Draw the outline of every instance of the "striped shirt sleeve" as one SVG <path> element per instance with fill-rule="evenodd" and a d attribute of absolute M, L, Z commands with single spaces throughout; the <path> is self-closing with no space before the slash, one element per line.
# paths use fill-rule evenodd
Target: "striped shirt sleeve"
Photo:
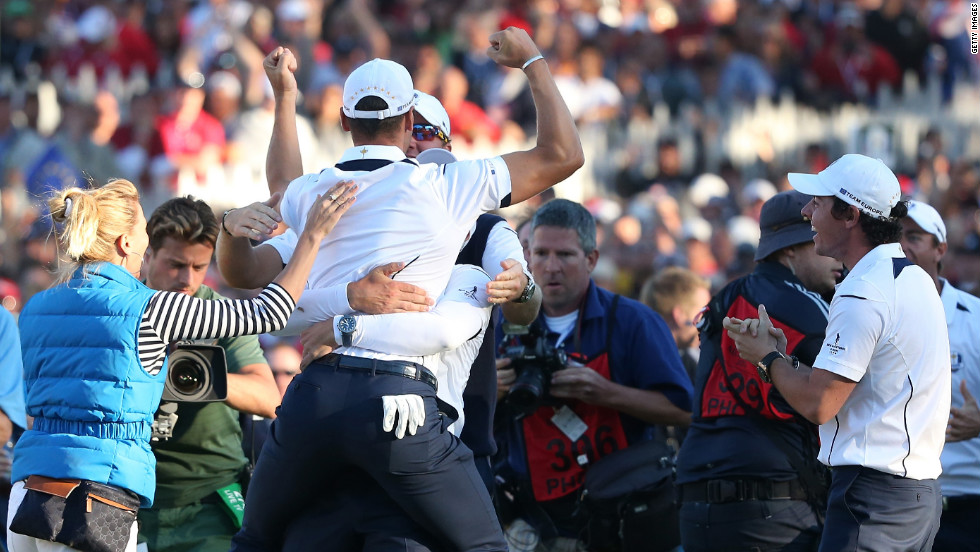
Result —
<path fill-rule="evenodd" d="M 139 355 L 142 366 L 151 374 L 157 373 L 162 367 L 167 345 L 172 341 L 195 339 L 209 339 L 266 333 L 283 329 L 296 304 L 287 291 L 276 283 L 271 283 L 256 298 L 237 300 L 232 299 L 216 300 L 201 299 L 174 292 L 157 292 L 151 299 L 143 315 L 138 338 Z"/>

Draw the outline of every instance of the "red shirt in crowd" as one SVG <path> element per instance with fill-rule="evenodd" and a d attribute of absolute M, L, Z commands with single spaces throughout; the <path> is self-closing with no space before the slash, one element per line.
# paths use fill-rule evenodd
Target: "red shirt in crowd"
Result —
<path fill-rule="evenodd" d="M 224 148 L 225 143 L 225 135 L 223 126 L 216 118 L 202 110 L 194 121 L 188 126 L 179 126 L 175 115 L 161 116 L 158 120 L 158 127 L 164 150 L 168 156 L 185 155 L 196 155 L 201 153 L 206 145 L 213 145 Z"/>
<path fill-rule="evenodd" d="M 463 100 L 455 109 L 448 111 L 453 138 L 462 137 L 470 143 L 477 137 L 484 137 L 495 143 L 501 139 L 501 130 L 497 123 L 487 115 L 485 111 L 473 102 Z"/>
<path fill-rule="evenodd" d="M 897 89 L 901 82 L 901 71 L 896 61 L 886 50 L 874 44 L 867 43 L 848 55 L 832 44 L 818 53 L 812 61 L 811 68 L 822 88 L 841 90 L 850 99 L 859 99 L 863 94 L 857 83 L 863 82 L 867 87 L 867 93 L 873 96 L 881 84 L 888 84 Z"/>

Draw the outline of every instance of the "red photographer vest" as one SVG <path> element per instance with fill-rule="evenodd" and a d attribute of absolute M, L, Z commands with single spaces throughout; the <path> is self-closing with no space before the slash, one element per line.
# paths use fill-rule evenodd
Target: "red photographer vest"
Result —
<path fill-rule="evenodd" d="M 771 400 L 774 388 L 771 383 L 765 383 L 760 379 L 756 366 L 740 358 L 734 342 L 725 331 L 720 331 L 720 347 L 722 358 L 715 358 L 702 394 L 700 415 L 704 418 L 735 415 L 742 416 L 747 415 L 741 404 L 746 404 L 753 408 L 761 415 L 767 418 L 786 421 L 794 420 L 794 413 L 782 410 Z M 758 308 L 741 296 L 737 297 L 729 308 L 722 316 L 727 316 L 745 319 L 758 317 Z M 803 339 L 805 335 L 772 315 L 771 320 L 774 326 L 783 330 L 787 340 L 786 350 L 792 352 Z"/>
<path fill-rule="evenodd" d="M 535 501 L 542 502 L 563 497 L 578 490 L 585 478 L 585 471 L 590 465 L 602 457 L 627 447 L 626 434 L 618 412 L 610 408 L 605 408 L 578 401 L 570 401 L 565 403 L 586 426 L 585 431 L 574 442 L 551 420 L 564 407 L 547 405 L 539 408 L 521 421 L 524 437 L 524 447 L 527 452 L 527 466 Z M 606 316 L 609 320 L 606 333 L 606 350 L 584 364 L 606 379 L 611 380 L 609 345 L 612 341 L 612 330 L 620 295 L 615 295 Z"/>
<path fill-rule="evenodd" d="M 595 406 L 577 400 L 565 403 L 587 427 L 583 434 L 573 442 L 551 420 L 562 408 L 549 405 L 540 407 L 532 414 L 522 419 L 522 425 L 530 479 L 535 500 L 541 502 L 560 498 L 578 490 L 583 482 L 585 471 L 590 464 L 611 453 L 626 447 L 627 442 L 619 414 L 613 409 Z M 607 379 L 611 379 L 608 350 L 584 364 Z"/>

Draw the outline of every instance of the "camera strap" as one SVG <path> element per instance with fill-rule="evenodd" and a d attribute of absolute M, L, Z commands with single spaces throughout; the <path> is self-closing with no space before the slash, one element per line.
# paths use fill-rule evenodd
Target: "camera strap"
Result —
<path fill-rule="evenodd" d="M 620 296 L 619 294 L 615 294 L 613 298 L 609 309 L 606 314 L 606 321 L 607 332 L 605 345 L 610 374 L 610 378 L 611 380 L 614 367 L 613 358 L 613 349 L 611 345 L 615 320 L 615 312 L 616 312 Z"/>

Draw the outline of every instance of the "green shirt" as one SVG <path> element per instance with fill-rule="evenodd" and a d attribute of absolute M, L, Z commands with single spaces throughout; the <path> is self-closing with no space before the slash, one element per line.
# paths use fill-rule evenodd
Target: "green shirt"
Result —
<path fill-rule="evenodd" d="M 157 482 L 154 508 L 172 508 L 196 502 L 218 489 L 237 481 L 247 462 L 242 450 L 242 432 L 239 422 L 239 413 L 222 402 L 208 403 L 178 403 L 177 419 L 171 440 L 152 443 L 157 462 Z M 229 373 L 238 373 L 245 365 L 266 363 L 256 335 L 219 339 L 215 342 L 225 349 Z M 212 300 L 225 299 L 203 284 L 193 297 Z"/>

